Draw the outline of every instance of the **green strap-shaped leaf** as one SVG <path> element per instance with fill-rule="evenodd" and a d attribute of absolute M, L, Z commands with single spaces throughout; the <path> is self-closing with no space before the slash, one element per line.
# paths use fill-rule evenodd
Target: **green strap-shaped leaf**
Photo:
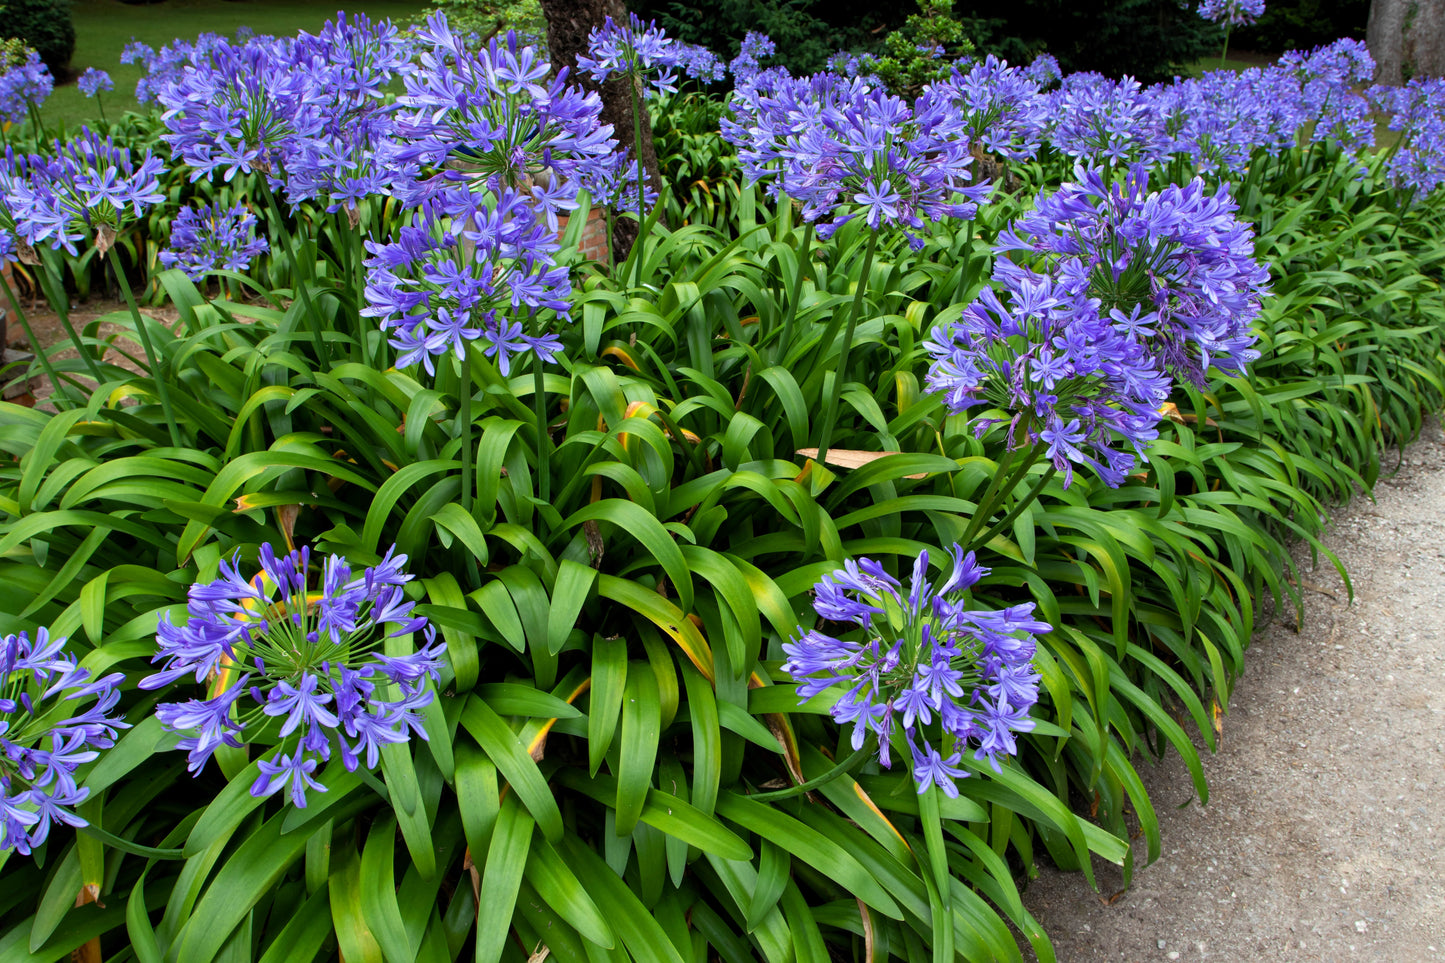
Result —
<path fill-rule="evenodd" d="M 895 902 L 847 851 L 844 847 L 774 807 L 749 800 L 744 796 L 730 792 L 720 794 L 717 806 L 717 814 L 787 849 L 790 853 L 890 918 L 901 919 L 903 914 Z"/>
<path fill-rule="evenodd" d="M 412 963 L 416 950 L 409 942 L 397 898 L 394 863 L 396 820 L 383 817 L 372 823 L 361 857 L 360 888 L 361 909 L 387 963 Z"/>
<path fill-rule="evenodd" d="M 633 502 L 612 498 L 592 503 L 572 514 L 558 526 L 558 531 L 565 531 L 589 521 L 610 523 L 635 538 L 667 575 L 678 597 L 682 612 L 690 611 L 693 605 L 693 590 L 691 575 L 679 546 L 655 516 Z"/>
<path fill-rule="evenodd" d="M 534 825 L 533 819 L 518 803 L 514 795 L 503 800 L 500 813 L 491 837 L 481 881 L 475 945 L 476 963 L 492 963 L 500 959 L 510 931 L 519 888 L 527 862 Z"/>
<path fill-rule="evenodd" d="M 281 834 L 282 817 L 278 814 L 262 824 L 258 830 L 247 838 L 221 868 L 197 904 L 194 913 L 178 933 L 169 955 L 179 963 L 206 963 L 215 958 L 231 933 L 304 851 L 307 837 L 305 833 Z"/>
<path fill-rule="evenodd" d="M 462 724 L 509 782 L 549 842 L 554 843 L 563 836 L 564 830 L 556 800 L 536 764 L 513 730 L 481 699 L 474 696 L 468 700 L 461 718 Z"/>
<path fill-rule="evenodd" d="M 596 580 L 596 570 L 569 559 L 564 559 L 559 562 L 557 575 L 551 591 L 550 607 L 547 616 L 547 650 L 554 655 L 560 652 L 574 626 Z"/>
<path fill-rule="evenodd" d="M 703 812 L 680 798 L 652 788 L 647 794 L 639 819 L 666 834 L 680 839 L 707 852 L 715 853 L 727 859 L 743 860 L 752 859 L 752 851 L 745 841 L 713 817 Z M 617 780 L 605 774 L 588 777 L 573 769 L 563 769 L 558 772 L 559 780 L 568 787 L 607 805 L 616 801 Z"/>
<path fill-rule="evenodd" d="M 537 891 L 538 895 L 553 908 L 561 918 L 573 927 L 581 937 L 601 947 L 609 949 L 615 947 L 615 937 L 604 916 L 575 875 L 552 846 L 544 840 L 534 839 L 526 861 L 525 877 Z"/>
<path fill-rule="evenodd" d="M 683 959 L 655 919 L 626 885 L 622 885 L 618 878 L 599 856 L 575 835 L 569 834 L 562 841 L 559 852 L 595 902 L 633 959 L 639 963 L 684 963 Z"/>
<path fill-rule="evenodd" d="M 655 766 L 661 731 L 661 709 L 656 678 L 649 665 L 636 662 L 629 664 L 621 715 L 620 752 L 616 802 L 616 831 L 618 835 L 629 835 L 636 826 L 649 790 Z"/>

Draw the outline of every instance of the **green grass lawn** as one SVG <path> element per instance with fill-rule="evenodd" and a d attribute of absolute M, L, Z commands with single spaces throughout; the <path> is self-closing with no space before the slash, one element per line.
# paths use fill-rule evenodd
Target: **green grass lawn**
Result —
<path fill-rule="evenodd" d="M 247 26 L 258 33 L 283 35 L 315 29 L 339 11 L 364 12 L 374 18 L 390 18 L 401 23 L 427 6 L 423 0 L 244 0 L 235 3 L 222 0 L 172 0 L 150 5 L 128 5 L 117 0 L 74 0 L 72 5 L 77 44 L 71 64 L 72 79 L 90 66 L 109 72 L 117 89 L 101 95 L 106 114 L 112 120 L 138 107 L 132 92 L 142 73 L 140 66 L 119 64 L 121 49 L 134 38 L 157 48 L 176 39 L 194 39 L 201 31 L 231 35 L 238 27 Z M 73 127 L 101 119 L 97 103 L 79 92 L 73 81 L 58 86 L 41 109 L 46 127 Z"/>

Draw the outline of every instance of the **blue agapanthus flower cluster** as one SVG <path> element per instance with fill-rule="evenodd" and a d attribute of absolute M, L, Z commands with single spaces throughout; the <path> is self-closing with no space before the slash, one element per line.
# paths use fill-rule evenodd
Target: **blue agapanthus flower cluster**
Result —
<path fill-rule="evenodd" d="M 331 213 L 343 208 L 352 213 L 366 196 L 394 193 L 396 184 L 412 180 L 415 167 L 398 162 L 389 150 L 394 133 L 393 112 L 384 99 L 388 86 L 411 61 L 411 44 L 390 21 L 373 21 L 362 13 L 348 17 L 341 12 L 314 35 L 302 33 L 288 53 L 293 69 L 305 79 L 307 87 L 297 121 L 299 135 L 282 161 L 287 199 L 293 204 L 316 199 Z"/>
<path fill-rule="evenodd" d="M 1445 182 L 1445 79 L 1416 77 L 1401 87 L 1377 86 L 1368 91 L 1377 110 L 1390 114 L 1389 128 L 1401 134 L 1389 157 L 1387 171 L 1392 184 L 1416 200 L 1424 198 Z"/>
<path fill-rule="evenodd" d="M 801 203 L 803 218 L 818 225 L 818 235 L 824 239 L 855 217 L 875 229 L 901 227 L 915 247 L 921 247 L 925 221 L 972 217 L 991 189 L 988 183 L 970 184 L 971 152 L 966 118 L 955 107 L 949 90 L 928 88 L 911 104 L 863 81 L 824 73 L 802 80 L 780 74 L 737 90 L 732 103 L 733 117 L 724 119 L 723 136 L 735 145 L 749 182 L 764 182 L 775 197 L 779 192 Z"/>
<path fill-rule="evenodd" d="M 1048 135 L 1055 148 L 1071 157 L 1096 163 L 1102 158 L 1114 163 L 1155 162 L 1163 157 L 1167 145 L 1160 115 L 1153 101 L 1152 90 L 1145 88 L 1128 75 L 1117 81 L 1098 73 L 1082 72 L 1065 77 L 1060 88 L 1046 96 L 1045 115 L 1053 119 Z"/>
<path fill-rule="evenodd" d="M 450 352 L 462 360 L 469 342 L 477 341 L 506 375 L 516 354 L 530 352 L 549 362 L 562 347 L 555 334 L 530 334 L 521 322 L 546 309 L 565 317 L 570 307 L 570 282 L 566 268 L 555 265 L 556 236 L 539 217 L 531 196 L 495 184 L 491 192 L 475 192 L 461 186 L 440 190 L 427 199 L 393 242 L 368 241 L 366 302 L 362 315 L 378 318 L 383 329 L 393 332 L 390 343 L 399 351 L 398 368 L 420 362 L 429 374 L 435 371 L 435 359 Z"/>
<path fill-rule="evenodd" d="M 1015 221 L 1000 237 L 998 250 L 1038 254 L 1064 285 L 1098 300 L 1116 328 L 1138 338 L 1161 366 L 1203 388 L 1210 369 L 1233 375 L 1244 375 L 1249 362 L 1258 357 L 1251 325 L 1269 288 L 1268 271 L 1255 257 L 1253 229 L 1235 218 L 1237 207 L 1224 184 L 1210 191 L 1200 179 L 1150 192 L 1147 169 L 1135 164 L 1121 180 L 1113 180 L 1101 169 L 1077 168 L 1076 181 L 1037 199 L 1035 210 Z"/>
<path fill-rule="evenodd" d="M 27 52 L 25 58 L 17 63 L 0 63 L 0 125 L 8 123 L 19 123 L 26 118 L 30 105 L 40 105 L 49 95 L 53 89 L 54 80 L 50 72 L 37 53 L 32 50 Z"/>
<path fill-rule="evenodd" d="M 748 32 L 741 43 L 739 53 L 729 64 L 729 69 L 734 78 L 735 84 L 740 85 L 746 82 L 762 70 L 762 61 L 774 56 L 776 52 L 776 45 L 768 35 L 758 32 Z"/>
<path fill-rule="evenodd" d="M 114 90 L 114 82 L 107 72 L 94 68 L 87 68 L 77 80 L 77 86 L 86 97 L 93 98 L 102 92 Z"/>
<path fill-rule="evenodd" d="M 955 780 L 970 775 L 962 767 L 970 757 L 999 769 L 999 758 L 1016 754 L 1016 734 L 1034 729 L 1028 714 L 1038 699 L 1039 676 L 1032 666 L 1037 636 L 1052 631 L 1050 626 L 1034 618 L 1032 602 L 995 610 L 971 608 L 966 592 L 990 571 L 956 545 L 952 549 L 953 570 L 938 584 L 928 582 L 928 552 L 919 553 L 907 588 L 870 558 L 850 561 L 815 585 L 814 609 L 825 623 L 838 623 L 844 639 L 813 628 L 785 644 L 783 670 L 799 682 L 798 696 L 805 701 L 835 686 L 845 690 L 830 711 L 839 725 L 851 725 L 854 750 L 862 749 L 870 734 L 877 738 L 880 764 L 890 766 L 893 740 L 899 737 L 908 746 L 919 793 L 935 785 L 951 798 L 959 795 Z"/>
<path fill-rule="evenodd" d="M 419 204 L 431 190 L 449 184 L 486 179 L 529 195 L 553 226 L 558 213 L 577 208 L 577 194 L 590 176 L 604 176 L 616 163 L 612 126 L 600 123 L 601 101 L 597 94 L 566 83 L 565 71 L 551 78 L 548 59 L 531 46 L 522 46 L 514 33 L 492 39 L 484 49 L 472 49 L 453 31 L 442 14 L 433 14 L 415 36 L 419 52 L 414 64 L 403 70 L 405 92 L 398 97 L 396 158 L 430 170 L 449 169 L 409 192 L 404 200 Z"/>
<path fill-rule="evenodd" d="M 222 35 L 208 32 L 200 34 L 195 41 L 176 40 L 158 50 L 143 42 L 134 39 L 123 47 L 119 60 L 123 64 L 142 64 L 145 74 L 136 82 L 135 97 L 142 105 L 156 101 L 158 91 L 177 81 L 186 67 L 195 67 L 209 63 L 211 50 L 231 42 Z M 241 32 L 237 32 L 237 42 L 242 41 Z"/>
<path fill-rule="evenodd" d="M 629 14 L 627 24 L 619 24 L 609 15 L 601 27 L 592 29 L 588 39 L 588 53 L 577 58 L 578 69 L 585 72 L 599 84 L 614 76 L 630 76 L 644 80 L 643 92 L 676 92 L 677 68 L 686 67 L 693 63 L 683 44 L 669 37 L 652 21 L 644 22 L 635 14 Z"/>
<path fill-rule="evenodd" d="M 397 184 L 415 181 L 415 168 L 401 162 L 387 150 L 392 134 L 391 111 L 382 98 L 386 87 L 409 61 L 410 47 L 391 23 L 340 15 L 315 34 L 283 39 L 255 35 L 231 42 L 218 37 L 176 53 L 183 63 L 166 59 L 150 77 L 169 132 L 163 137 L 192 170 L 192 180 L 221 174 L 228 182 L 238 172 L 262 172 L 273 189 L 284 189 L 291 203 L 320 200 L 329 211 L 352 210 L 363 196 L 390 193 Z"/>
<path fill-rule="evenodd" d="M 65 639 L 40 628 L 32 639 L 26 631 L 0 639 L 0 827 L 4 827 L 0 850 L 27 854 L 44 843 L 54 822 L 75 827 L 88 824 L 71 810 L 88 797 L 88 790 L 77 785 L 76 768 L 97 758 L 97 750 L 112 747 L 118 730 L 130 726 L 113 712 L 120 697 L 121 672 L 93 679 L 64 648 Z"/>
<path fill-rule="evenodd" d="M 974 429 L 979 436 L 1001 420 L 1008 423 L 1007 448 L 1035 445 L 1070 485 L 1075 466 L 1091 468 L 1111 488 L 1122 483 L 1157 436 L 1158 408 L 1168 397 L 1170 382 L 1136 337 L 1122 330 L 1117 318 L 1082 288 L 1051 274 L 1039 274 L 1000 258 L 992 278 L 1000 289 L 985 288 L 954 322 L 936 327 L 925 347 L 933 361 L 927 379 L 927 389 L 940 395 L 949 412 L 965 413 L 978 406 L 997 414 L 975 420 Z"/>
<path fill-rule="evenodd" d="M 1013 66 L 989 54 L 984 60 L 975 61 L 965 72 L 955 68 L 951 77 L 935 86 L 939 94 L 950 99 L 966 117 L 965 134 L 971 144 L 977 144 L 985 151 L 1014 160 L 1025 160 L 1034 156 L 1041 145 L 1041 135 L 1049 120 L 1040 84 L 1026 69 Z"/>
<path fill-rule="evenodd" d="M 427 680 L 437 681 L 445 646 L 435 640 L 435 630 L 412 612 L 415 603 L 405 598 L 406 556 L 389 552 L 379 564 L 355 574 L 342 556 L 327 555 L 312 589 L 311 553 L 304 548 L 278 558 L 268 544 L 261 547 L 260 572 L 252 579 L 240 574 L 238 558 L 221 564 L 219 579 L 189 588 L 186 624 L 177 627 L 166 614 L 158 626 L 159 651 L 152 661 L 165 666 L 139 683 L 142 689 L 161 689 L 187 677 L 211 685 L 209 698 L 157 704 L 155 713 L 165 728 L 186 734 L 177 747 L 187 751 L 189 770 L 199 772 L 221 745 L 239 747 L 254 737 L 280 740 L 275 752 L 259 762 L 261 774 L 250 791 L 263 798 L 284 790 L 296 807 L 305 807 L 307 790 L 326 792 L 316 773 L 336 753 L 347 771 L 376 768 L 382 747 L 407 741 L 411 732 L 427 739 L 420 712 L 434 697 Z M 381 651 L 386 638 L 422 632 L 425 644 L 408 655 L 390 656 Z"/>
<path fill-rule="evenodd" d="M 3 165 L 10 171 L 0 176 L 0 206 L 13 221 L 17 237 L 32 246 L 46 243 L 77 256 L 78 245 L 95 243 L 102 254 L 110 248 L 116 233 L 143 215 L 146 209 L 165 200 L 158 186 L 163 164 L 148 151 L 137 161 L 129 148 L 115 146 L 109 137 L 104 138 L 84 127 L 78 135 L 64 142 L 56 141 L 52 152 L 18 158 L 8 154 Z"/>
<path fill-rule="evenodd" d="M 170 247 L 159 254 L 160 263 L 166 268 L 180 268 L 193 282 L 200 282 L 206 274 L 216 270 L 245 271 L 254 257 L 268 250 L 267 240 L 256 236 L 257 218 L 241 203 L 227 208 L 218 201 L 202 207 L 188 206 L 179 213 L 171 225 Z"/>
<path fill-rule="evenodd" d="M 1264 0 L 1200 0 L 1197 10 L 1200 17 L 1211 22 L 1236 27 L 1253 24 L 1264 12 L 1265 6 Z"/>

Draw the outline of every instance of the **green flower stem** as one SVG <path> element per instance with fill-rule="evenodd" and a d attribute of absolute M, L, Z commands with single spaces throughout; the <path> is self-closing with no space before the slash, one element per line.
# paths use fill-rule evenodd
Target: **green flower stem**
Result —
<path fill-rule="evenodd" d="M 1042 450 L 1041 446 L 1026 447 L 1022 446 L 1006 453 L 976 509 L 959 543 L 972 548 L 975 543 L 975 538 L 1000 507 L 1003 501 L 1022 479 L 1037 459 Z M 1015 429 L 1026 433 L 1028 429 L 1027 419 L 1023 419 Z"/>
<path fill-rule="evenodd" d="M 805 273 L 805 268 L 810 262 L 814 233 L 814 223 L 806 222 L 804 228 L 803 238 L 799 253 L 798 264 L 790 291 L 782 328 L 782 333 L 773 353 L 773 363 L 779 363 L 784 359 L 791 344 L 793 328 L 801 295 L 802 280 Z"/>
<path fill-rule="evenodd" d="M 550 451 L 551 443 L 548 429 L 547 412 L 544 381 L 544 362 L 541 356 L 534 352 L 534 364 L 533 405 L 537 426 L 538 496 L 544 502 L 550 501 Z M 542 334 L 539 323 L 538 334 Z"/>
<path fill-rule="evenodd" d="M 638 180 L 638 234 L 635 243 L 636 260 L 635 285 L 640 286 L 642 278 L 642 263 L 645 247 L 645 181 L 646 173 L 642 160 L 641 103 L 638 92 L 638 87 L 641 81 L 632 71 L 627 74 L 632 100 L 634 135 L 634 158 L 637 166 Z"/>
<path fill-rule="evenodd" d="M 111 247 L 107 254 L 145 352 L 152 377 L 161 403 L 172 445 L 178 448 L 182 447 L 182 440 L 169 393 L 168 368 L 154 347 L 148 329 L 149 319 L 141 314 L 115 248 Z"/>
<path fill-rule="evenodd" d="M 461 442 L 462 481 L 461 485 L 462 507 L 464 511 L 471 513 L 475 486 L 472 468 L 473 446 L 473 418 L 472 413 L 473 395 L 468 353 L 468 360 L 458 360 L 455 365 L 458 381 L 457 389 L 459 398 L 459 406 L 456 421 L 456 433 Z"/>
<path fill-rule="evenodd" d="M 292 270 L 293 284 L 310 328 L 318 361 L 324 366 L 329 366 L 329 353 L 322 335 L 321 326 L 307 290 L 307 280 L 312 272 L 302 272 L 300 253 L 293 249 L 293 239 L 277 200 L 263 174 L 258 181 L 275 224 L 280 232 Z"/>
<path fill-rule="evenodd" d="M 786 789 L 761 793 L 749 794 L 747 798 L 754 801 L 772 801 L 794 797 L 813 790 L 856 768 L 866 758 L 873 754 L 869 746 L 866 745 L 856 750 L 821 775 L 795 785 Z"/>
<path fill-rule="evenodd" d="M 816 462 L 824 466 L 836 421 L 843 383 L 847 378 L 849 357 L 857 322 L 862 311 L 864 295 L 870 281 L 871 269 L 877 242 L 878 231 L 870 231 L 857 287 L 843 338 L 829 402 L 824 414 L 824 422 L 820 437 Z M 820 347 L 818 358 L 824 359 L 832 344 L 825 344 Z"/>
<path fill-rule="evenodd" d="M 1220 64 L 1222 70 L 1226 61 L 1227 53 L 1232 25 L 1226 25 L 1224 36 L 1224 40 L 1221 53 Z"/>
<path fill-rule="evenodd" d="M 1025 509 L 1034 502 L 1057 472 L 1057 468 L 1051 464 L 1023 499 L 1018 502 L 1003 519 L 973 541 L 965 544 L 966 550 L 973 550 L 987 544 L 992 538 L 1008 529 Z M 1030 459 L 1027 464 L 1031 469 L 1034 459 Z"/>
<path fill-rule="evenodd" d="M 104 381 L 96 361 L 91 351 L 84 343 L 69 319 L 69 304 L 63 282 L 52 266 L 49 260 L 42 256 L 43 265 L 37 275 L 47 299 L 55 310 L 60 321 L 75 347 L 80 358 L 84 362 L 91 377 L 99 384 Z"/>
<path fill-rule="evenodd" d="M 973 256 L 975 222 L 972 218 L 964 223 L 964 231 L 965 241 L 962 253 L 960 269 L 960 279 L 954 295 L 954 301 L 960 301 L 967 296 L 967 292 L 972 282 Z"/>
<path fill-rule="evenodd" d="M 17 297 L 9 284 L 0 279 L 0 287 L 4 288 L 11 306 L 26 335 L 27 340 L 51 383 L 53 392 L 52 396 L 58 405 L 68 407 L 71 402 L 67 391 L 62 386 L 58 374 L 52 364 L 44 347 L 39 343 L 32 329 Z"/>
<path fill-rule="evenodd" d="M 165 860 L 180 860 L 186 858 L 183 849 L 163 849 L 148 847 L 114 835 L 94 825 L 87 824 L 78 827 L 79 831 L 96 838 L 110 848 L 133 855 Z"/>

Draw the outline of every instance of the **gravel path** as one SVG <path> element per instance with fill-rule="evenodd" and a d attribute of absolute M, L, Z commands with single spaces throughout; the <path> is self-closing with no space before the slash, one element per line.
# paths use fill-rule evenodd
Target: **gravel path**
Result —
<path fill-rule="evenodd" d="M 1402 963 L 1445 959 L 1445 616 L 1445 441 L 1437 423 L 1406 453 L 1398 474 L 1378 484 L 1375 503 L 1360 497 L 1338 513 L 1326 540 L 1350 572 L 1356 594 L 1353 606 L 1332 566 L 1309 571 L 1304 629 L 1296 633 L 1291 609 L 1256 634 L 1225 719 L 1222 749 L 1203 760 L 1211 794 L 1209 806 L 1200 807 L 1177 755 L 1158 765 L 1137 761 L 1160 818 L 1164 852 L 1156 864 L 1136 870 L 1132 888 L 1107 904 L 1123 882 L 1112 865 L 1100 869 L 1101 900 L 1078 874 L 1046 869 L 1025 893 L 1025 901 L 1053 939 L 1059 961 L 1376 961 Z"/>

